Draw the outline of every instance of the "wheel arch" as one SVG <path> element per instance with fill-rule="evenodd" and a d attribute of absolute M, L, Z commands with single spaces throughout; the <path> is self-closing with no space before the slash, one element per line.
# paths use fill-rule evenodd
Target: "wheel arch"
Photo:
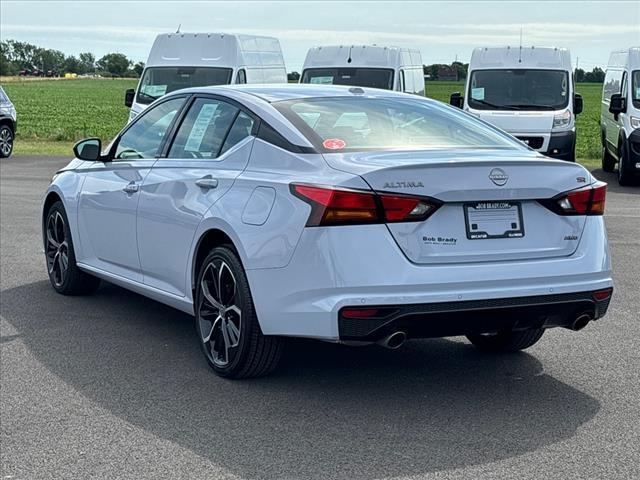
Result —
<path fill-rule="evenodd" d="M 205 230 L 199 237 L 193 252 L 189 278 L 192 297 L 195 301 L 195 288 L 200 266 L 210 251 L 214 248 L 224 245 L 230 246 L 238 256 L 241 263 L 244 263 L 241 255 L 234 241 L 230 235 L 222 229 L 218 227 L 213 227 Z"/>
<path fill-rule="evenodd" d="M 57 192 L 51 189 L 46 195 L 43 204 L 42 208 L 41 223 L 41 229 L 43 236 L 44 241 L 45 229 L 45 224 L 47 215 L 52 205 L 59 201 L 64 204 L 61 195 Z"/>
<path fill-rule="evenodd" d="M 16 130 L 14 121 L 11 118 L 7 117 L 3 117 L 5 118 L 0 118 L 0 126 L 8 126 L 11 130 L 14 135 Z"/>

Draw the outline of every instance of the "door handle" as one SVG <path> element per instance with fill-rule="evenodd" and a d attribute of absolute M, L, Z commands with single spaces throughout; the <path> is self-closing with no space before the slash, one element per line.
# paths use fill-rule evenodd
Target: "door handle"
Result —
<path fill-rule="evenodd" d="M 125 193 L 130 194 L 138 192 L 140 186 L 132 182 L 127 185 L 122 189 Z"/>
<path fill-rule="evenodd" d="M 218 185 L 218 180 L 213 178 L 209 175 L 196 180 L 195 184 L 200 187 L 204 189 L 212 189 L 217 187 Z"/>

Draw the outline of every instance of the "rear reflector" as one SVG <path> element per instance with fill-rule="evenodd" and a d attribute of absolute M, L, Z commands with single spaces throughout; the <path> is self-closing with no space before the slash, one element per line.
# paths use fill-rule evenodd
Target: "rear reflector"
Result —
<path fill-rule="evenodd" d="M 592 295 L 593 299 L 597 301 L 602 301 L 607 299 L 611 297 L 613 289 L 614 288 L 608 288 L 606 289 L 605 289 L 593 292 Z"/>
<path fill-rule="evenodd" d="M 341 312 L 342 317 L 347 318 L 364 318 L 376 316 L 378 313 L 378 309 L 370 308 L 350 308 L 344 309 Z"/>
<path fill-rule="evenodd" d="M 312 210 L 306 226 L 326 226 L 419 221 L 424 220 L 434 213 L 442 203 L 430 198 L 399 195 L 379 194 L 372 191 L 366 191 L 299 184 L 290 184 L 291 192 L 311 206 Z"/>
<path fill-rule="evenodd" d="M 598 182 L 590 186 L 565 193 L 555 198 L 555 203 L 548 206 L 561 215 L 603 215 L 605 208 L 606 190 L 607 184 L 603 182 Z"/>

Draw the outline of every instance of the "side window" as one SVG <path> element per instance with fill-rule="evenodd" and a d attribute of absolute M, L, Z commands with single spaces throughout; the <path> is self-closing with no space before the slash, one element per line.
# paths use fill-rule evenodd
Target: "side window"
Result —
<path fill-rule="evenodd" d="M 184 158 L 191 159 L 196 158 L 209 159 L 218 157 L 223 143 L 238 112 L 237 108 L 225 102 L 219 100 L 203 98 L 197 98 L 193 103 L 178 130 L 169 152 L 168 158 Z"/>
<path fill-rule="evenodd" d="M 402 92 L 406 91 L 405 72 L 406 71 L 402 70 L 400 72 L 400 89 L 398 89 Z"/>
<path fill-rule="evenodd" d="M 159 149 L 175 116 L 184 103 L 185 98 L 178 98 L 169 100 L 151 108 L 137 119 L 135 121 L 131 127 L 126 130 L 119 140 L 115 150 L 114 160 L 151 159 L 156 157 Z"/>
<path fill-rule="evenodd" d="M 236 78 L 236 84 L 246 84 L 246 74 L 245 69 L 241 69 L 239 70 L 238 70 Z"/>
<path fill-rule="evenodd" d="M 622 75 L 621 71 L 615 70 L 607 70 L 605 77 L 603 91 L 603 100 L 609 101 L 612 95 L 616 93 L 620 93 L 621 85 L 621 79 Z"/>
<path fill-rule="evenodd" d="M 246 138 L 246 137 L 251 136 L 254 124 L 254 120 L 250 116 L 243 112 L 240 112 L 237 116 L 235 121 L 230 129 L 220 153 L 220 156 L 232 147 Z"/>
<path fill-rule="evenodd" d="M 623 74 L 621 84 L 621 91 L 618 93 L 621 93 L 622 98 L 627 98 L 627 90 L 628 92 L 627 83 L 627 74 L 626 70 Z"/>

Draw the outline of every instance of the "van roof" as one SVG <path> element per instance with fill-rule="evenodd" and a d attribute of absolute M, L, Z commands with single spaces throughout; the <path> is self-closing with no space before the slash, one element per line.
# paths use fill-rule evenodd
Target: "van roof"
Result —
<path fill-rule="evenodd" d="M 398 68 L 402 66 L 422 66 L 421 52 L 417 49 L 392 46 L 368 45 L 330 45 L 328 46 L 318 46 L 310 48 L 307 53 L 303 68 L 341 67 Z"/>
<path fill-rule="evenodd" d="M 606 68 L 616 67 L 623 68 L 627 67 L 631 70 L 640 69 L 640 47 L 631 47 L 630 49 L 615 51 L 610 54 L 609 61 Z"/>
<path fill-rule="evenodd" d="M 494 69 L 516 69 L 523 68 L 572 70 L 571 59 L 569 50 L 565 48 L 553 47 L 537 47 L 533 46 L 527 47 L 508 47 L 479 47 L 474 49 L 470 60 L 469 70 Z"/>
<path fill-rule="evenodd" d="M 150 51 L 146 66 L 207 66 L 232 68 L 242 65 L 279 66 L 285 67 L 279 41 L 273 37 L 219 33 L 170 33 L 157 36 Z"/>

